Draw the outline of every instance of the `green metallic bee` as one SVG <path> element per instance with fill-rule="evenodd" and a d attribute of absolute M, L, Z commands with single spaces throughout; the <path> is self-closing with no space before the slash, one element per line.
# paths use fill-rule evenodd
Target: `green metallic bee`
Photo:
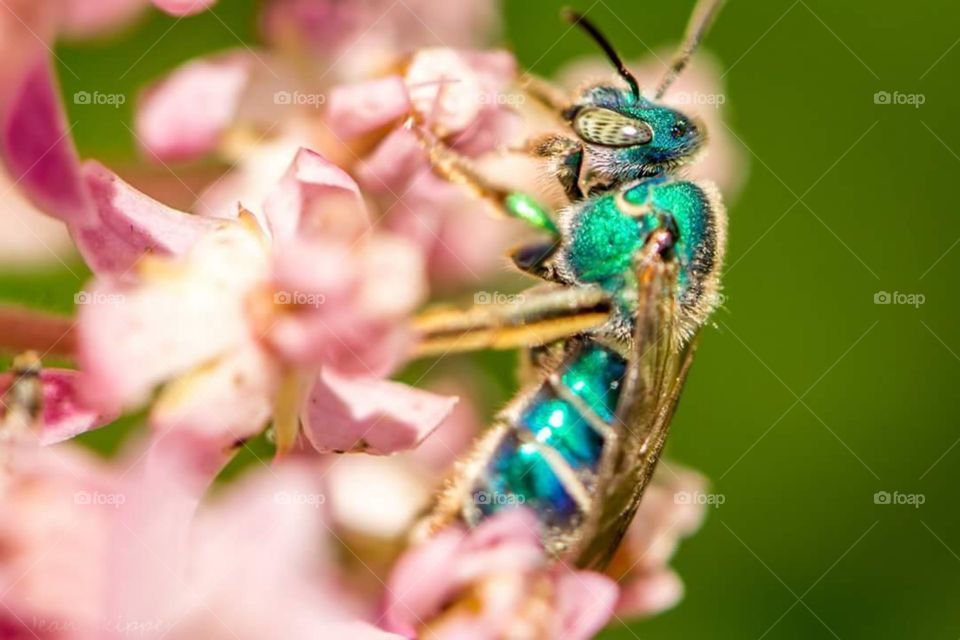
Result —
<path fill-rule="evenodd" d="M 530 150 L 550 163 L 571 203 L 554 215 L 529 196 L 492 186 L 469 167 L 468 163 L 423 131 L 419 131 L 439 175 L 469 186 L 507 215 L 524 220 L 550 237 L 521 247 L 510 256 L 520 270 L 543 281 L 513 305 L 478 306 L 468 311 L 430 311 L 418 320 L 423 355 L 482 348 L 523 348 L 526 384 L 458 464 L 431 511 L 419 524 L 414 536 L 425 536 L 457 519 L 473 525 L 501 509 L 521 504 L 533 509 L 542 524 L 544 546 L 557 557 L 584 567 L 601 568 L 609 561 L 634 514 L 660 456 L 694 349 L 696 334 L 716 305 L 726 232 L 726 216 L 714 187 L 681 179 L 673 172 L 692 159 L 705 142 L 702 124 L 657 102 L 687 63 L 721 3 L 714 0 L 699 3 L 684 44 L 651 101 L 644 97 L 636 80 L 603 37 L 583 16 L 567 11 L 567 17 L 595 37 L 628 86 L 597 85 L 586 90 L 569 105 L 543 81 L 530 81 L 527 92 L 569 123 L 571 136 L 552 135 L 531 144 Z"/>

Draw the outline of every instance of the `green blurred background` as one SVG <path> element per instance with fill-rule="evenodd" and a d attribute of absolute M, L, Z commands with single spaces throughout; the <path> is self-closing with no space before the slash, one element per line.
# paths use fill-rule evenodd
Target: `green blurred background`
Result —
<path fill-rule="evenodd" d="M 957 638 L 960 633 L 960 524 L 953 499 L 960 482 L 956 388 L 960 366 L 955 277 L 960 263 L 960 221 L 955 206 L 960 165 L 960 92 L 954 83 L 960 68 L 960 5 L 944 0 L 836 2 L 825 0 L 731 0 L 707 41 L 725 71 L 727 113 L 750 158 L 750 181 L 731 209 L 726 308 L 706 331 L 668 446 L 669 456 L 706 474 L 725 503 L 711 510 L 702 532 L 683 544 L 674 562 L 688 586 L 683 604 L 662 616 L 604 632 L 606 638 Z M 256 40 L 253 1 L 222 0 L 215 13 L 180 21 L 155 14 L 122 35 L 97 45 L 61 45 L 56 54 L 78 77 L 61 72 L 65 95 L 92 86 L 133 96 L 137 87 L 192 56 Z M 693 2 L 582 1 L 572 3 L 597 20 L 629 60 L 678 41 Z M 588 40 L 559 23 L 555 1 L 507 0 L 504 40 L 533 71 L 547 75 L 575 56 L 594 52 Z M 120 162 L 133 156 L 131 102 L 112 113 L 68 104 L 82 154 Z M 0 297 L 68 310 L 79 280 L 66 273 L 0 276 Z M 510 358 L 486 355 L 479 361 L 506 382 L 496 401 L 510 391 Z M 880 291 L 924 295 L 922 306 L 874 304 Z M 878 91 L 924 95 L 923 106 L 874 103 Z M 875 492 L 923 495 L 923 505 L 875 504 Z"/>

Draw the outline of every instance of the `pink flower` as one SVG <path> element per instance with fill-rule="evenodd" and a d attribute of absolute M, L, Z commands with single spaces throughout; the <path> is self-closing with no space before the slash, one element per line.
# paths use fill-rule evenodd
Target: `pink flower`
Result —
<path fill-rule="evenodd" d="M 180 16 L 187 16 L 202 12 L 212 7 L 216 2 L 216 0 L 151 0 L 156 7 L 173 15 Z"/>
<path fill-rule="evenodd" d="M 341 587 L 326 521 L 323 494 L 315 475 L 297 463 L 251 473 L 197 513 L 180 509 L 184 491 L 171 467 L 164 473 L 149 473 L 140 449 L 111 466 L 69 447 L 13 451 L 14 467 L 0 477 L 0 582 L 0 632 L 5 637 L 64 638 L 86 640 L 129 637 L 233 639 L 347 637 L 363 640 L 398 639 L 363 620 L 361 604 Z"/>
<path fill-rule="evenodd" d="M 384 618 L 387 628 L 410 637 L 477 639 L 502 637 L 587 639 L 594 636 L 611 617 L 617 598 L 617 587 L 609 578 L 593 572 L 577 571 L 548 561 L 539 543 L 538 523 L 534 516 L 521 507 L 490 518 L 468 533 L 456 527 L 446 530 L 406 553 L 397 564 L 388 582 Z"/>
<path fill-rule="evenodd" d="M 87 291 L 89 302 L 79 312 L 78 347 L 87 393 L 96 406 L 133 408 L 148 402 L 158 388 L 150 421 L 161 433 L 174 432 L 216 452 L 260 432 L 272 414 L 281 453 L 292 449 L 300 432 L 319 451 L 363 450 L 380 454 L 415 446 L 447 416 L 455 401 L 382 379 L 403 356 L 406 348 L 404 320 L 424 296 L 422 264 L 416 250 L 401 238 L 372 231 L 356 184 L 342 171 L 314 153 L 302 150 L 256 216 L 246 213 L 234 219 L 197 218 L 211 227 L 178 250 L 141 259 L 128 273 L 100 276 Z M 128 209 L 152 205 L 113 177 L 111 189 L 104 189 L 101 207 L 126 211 L 127 218 L 140 218 Z"/>
<path fill-rule="evenodd" d="M 450 185 L 431 174 L 424 152 L 409 133 L 397 130 L 385 139 L 383 134 L 396 129 L 409 115 L 416 115 L 468 156 L 479 159 L 517 134 L 517 118 L 500 97 L 516 78 L 515 63 L 507 52 L 482 52 L 439 47 L 422 49 L 409 54 L 411 26 L 404 27 L 403 46 L 392 45 L 382 50 L 383 62 L 366 71 L 341 75 L 322 58 L 308 61 L 310 66 L 325 65 L 319 76 L 292 72 L 303 67 L 305 62 L 281 47 L 260 53 L 234 52 L 186 64 L 145 93 L 137 115 L 137 138 L 148 155 L 166 162 L 219 153 L 237 167 L 199 198 L 195 211 L 223 215 L 224 205 L 233 206 L 238 191 L 254 201 L 264 198 L 268 186 L 282 169 L 277 151 L 303 146 L 317 149 L 358 178 L 386 227 L 412 238 L 428 257 L 428 269 L 434 281 L 444 284 L 482 277 L 497 267 L 516 228 L 493 219 L 486 206 L 461 187 Z M 298 26 L 310 23 L 315 11 L 323 15 L 323 26 L 340 35 L 350 32 L 337 21 L 348 23 L 374 6 L 280 2 L 267 8 L 267 16 L 298 16 Z M 456 13 L 432 0 L 415 7 L 399 7 L 376 20 L 376 25 L 402 24 L 420 12 L 446 21 Z M 351 44 L 347 60 L 357 60 L 370 50 L 366 38 Z M 349 78 L 349 84 L 330 87 L 336 79 Z M 400 68 L 396 74 L 383 76 L 383 69 Z"/>
<path fill-rule="evenodd" d="M 338 81 L 376 73 L 391 65 L 399 53 L 427 46 L 469 47 L 484 44 L 496 30 L 498 22 L 498 3 L 493 0 L 477 0 L 473 2 L 456 4 L 437 0 L 407 0 L 401 4 L 386 0 L 361 0 L 345 3 L 334 0 L 268 0 L 261 19 L 264 36 L 273 48 L 301 55 L 308 54 L 322 60 L 324 71 Z"/>
<path fill-rule="evenodd" d="M 500 99 L 516 78 L 515 60 L 504 52 L 482 53 L 441 48 L 422 49 L 412 56 L 403 74 L 335 88 L 330 94 L 325 122 L 337 137 L 346 140 L 393 128 L 372 151 L 362 157 L 354 172 L 366 190 L 376 195 L 387 226 L 417 241 L 428 257 L 430 270 L 438 283 L 450 283 L 465 279 L 477 280 L 501 265 L 505 248 L 516 237 L 518 227 L 494 218 L 487 205 L 462 186 L 450 184 L 434 174 L 426 154 L 413 133 L 399 126 L 405 118 L 412 116 L 446 140 L 457 152 L 476 160 L 510 141 L 517 141 L 519 119 Z"/>

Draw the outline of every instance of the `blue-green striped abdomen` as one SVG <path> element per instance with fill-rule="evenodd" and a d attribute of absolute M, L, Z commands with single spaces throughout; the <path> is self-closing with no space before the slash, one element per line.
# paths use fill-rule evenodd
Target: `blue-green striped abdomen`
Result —
<path fill-rule="evenodd" d="M 570 489 L 561 478 L 573 479 L 585 489 L 592 486 L 605 443 L 597 422 L 609 424 L 614 418 L 626 368 L 625 360 L 614 352 L 595 343 L 587 342 L 558 371 L 560 390 L 547 380 L 519 412 L 519 418 L 500 443 L 473 492 L 473 499 L 481 514 L 487 515 L 507 506 L 524 504 L 534 509 L 548 525 L 568 524 L 580 511 Z M 577 401 L 565 399 L 572 395 Z M 563 466 L 567 473 L 559 472 Z"/>

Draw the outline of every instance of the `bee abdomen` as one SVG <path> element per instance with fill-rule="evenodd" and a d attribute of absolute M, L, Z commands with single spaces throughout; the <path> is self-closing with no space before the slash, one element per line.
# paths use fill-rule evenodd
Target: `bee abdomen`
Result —
<path fill-rule="evenodd" d="M 573 350 L 556 372 L 546 378 L 535 391 L 507 412 L 513 417 L 506 432 L 478 477 L 470 496 L 471 504 L 464 505 L 466 518 L 473 523 L 506 507 L 522 505 L 532 508 L 548 528 L 570 529 L 576 526 L 590 506 L 598 471 L 614 420 L 627 363 L 619 354 L 592 341 L 585 341 Z"/>

